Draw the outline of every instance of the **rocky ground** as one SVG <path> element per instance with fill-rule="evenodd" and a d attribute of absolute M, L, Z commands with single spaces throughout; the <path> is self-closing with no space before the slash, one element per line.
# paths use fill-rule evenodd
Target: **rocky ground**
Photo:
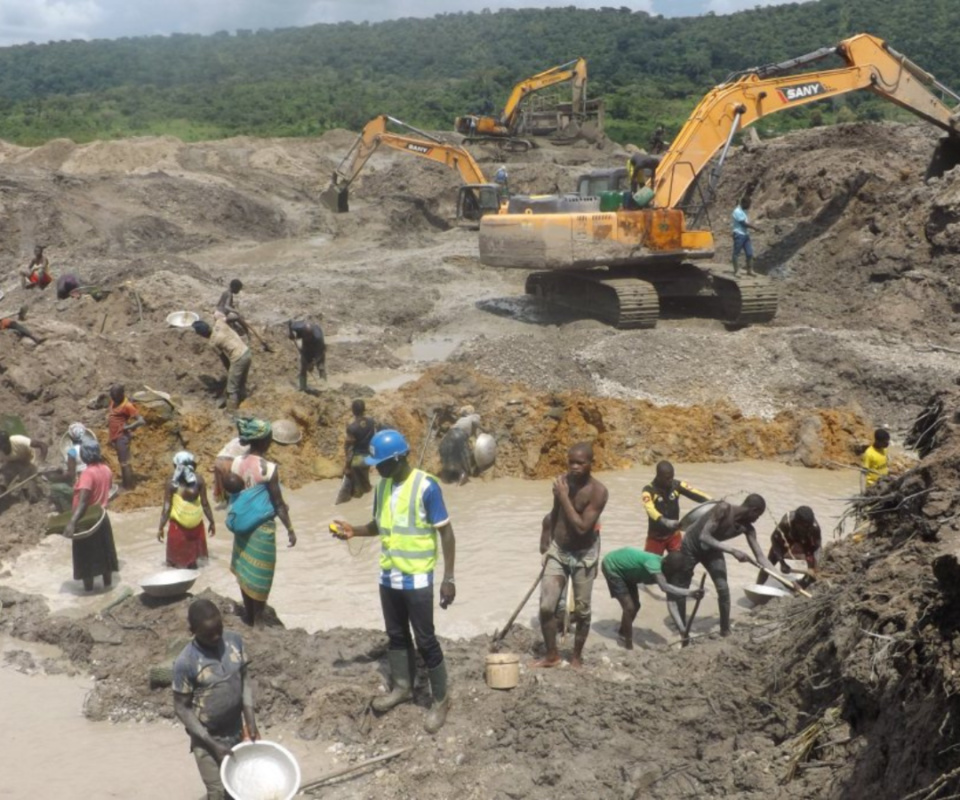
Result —
<path fill-rule="evenodd" d="M 339 131 L 315 140 L 238 140 L 188 145 L 171 138 L 0 149 L 0 316 L 27 304 L 27 325 L 46 339 L 40 346 L 0 333 L 0 408 L 21 417 L 30 434 L 55 444 L 74 419 L 105 434 L 104 392 L 114 381 L 170 392 L 173 402 L 144 404 L 149 423 L 133 444 L 140 487 L 118 500 L 118 510 L 158 504 L 172 451 L 189 446 L 206 464 L 232 434 L 230 421 L 216 405 L 224 370 L 199 337 L 164 324 L 170 311 L 192 309 L 207 318 L 229 278 L 243 279 L 242 306 L 273 351 L 256 346 L 246 411 L 299 422 L 303 443 L 276 452 L 290 486 L 337 474 L 347 405 L 364 395 L 377 417 L 406 431 L 415 446 L 442 433 L 462 404 L 474 404 L 501 447 L 495 474 L 543 477 L 557 473 L 569 442 L 594 438 L 602 469 L 671 457 L 679 461 L 761 458 L 822 465 L 853 462 L 872 425 L 887 424 L 900 441 L 932 394 L 954 384 L 960 244 L 960 174 L 923 180 L 936 137 L 921 125 L 855 125 L 801 132 L 733 153 L 713 213 L 720 261 L 729 255 L 726 219 L 737 195 L 752 192 L 759 266 L 783 287 L 780 312 L 772 324 L 731 332 L 709 319 L 663 319 L 654 331 L 614 331 L 592 321 L 551 316 L 523 297 L 523 273 L 485 269 L 477 260 L 476 233 L 450 226 L 458 179 L 447 169 L 393 153 L 378 153 L 352 188 L 350 214 L 332 215 L 316 199 L 353 136 Z M 411 739 L 413 706 L 361 728 L 366 699 L 377 686 L 383 643 L 375 633 L 341 630 L 311 636 L 277 626 L 250 638 L 260 666 L 264 719 L 296 724 L 303 736 L 339 741 L 346 761 L 415 741 L 419 749 L 392 768 L 326 792 L 331 797 L 432 795 L 478 797 L 904 797 L 952 769 L 952 603 L 945 564 L 955 540 L 953 440 L 943 426 L 936 448 L 912 475 L 938 503 L 896 508 L 904 487 L 873 534 L 834 548 L 814 602 L 766 612 L 733 640 L 607 658 L 583 676 L 567 671 L 523 675 L 523 691 L 494 695 L 481 684 L 485 640 L 448 643 L 460 714 L 433 744 Z M 39 600 L 6 593 L 0 626 L 13 635 L 59 644 L 65 656 L 43 668 L 92 670 L 99 680 L 87 713 L 111 719 L 169 716 L 166 692 L 150 688 L 148 668 L 164 659 L 182 629 L 183 604 L 153 606 L 129 597 L 103 621 L 50 618 Z M 509 167 L 515 191 L 570 190 L 579 171 L 621 164 L 625 154 L 610 144 L 582 144 L 534 150 Z M 329 339 L 329 383 L 308 396 L 296 392 L 296 355 L 284 336 L 284 321 L 305 315 L 319 319 Z M 37 242 L 46 245 L 56 274 L 72 270 L 111 293 L 62 301 L 18 290 L 16 275 Z M 38 542 L 46 507 L 1 498 L 3 559 Z M 915 796 L 933 800 L 957 791 L 950 779 Z M 130 658 L 106 658 L 119 634 Z M 946 426 L 956 405 L 952 394 L 944 400 Z"/>

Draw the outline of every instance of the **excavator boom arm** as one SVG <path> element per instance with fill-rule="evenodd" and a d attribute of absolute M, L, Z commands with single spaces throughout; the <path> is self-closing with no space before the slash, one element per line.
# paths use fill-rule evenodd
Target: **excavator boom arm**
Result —
<path fill-rule="evenodd" d="M 843 41 L 836 48 L 824 48 L 806 56 L 738 74 L 714 89 L 701 100 L 663 158 L 656 174 L 654 205 L 664 208 L 675 208 L 680 204 L 690 187 L 709 162 L 730 140 L 737 131 L 770 114 L 862 89 L 869 90 L 919 116 L 953 135 L 960 135 L 956 106 L 960 103 L 960 98 L 915 64 L 873 36 L 861 34 Z M 832 55 L 838 55 L 848 63 L 845 67 L 801 73 L 782 74 Z"/>
<path fill-rule="evenodd" d="M 387 115 L 381 115 L 370 120 L 366 125 L 334 173 L 333 182 L 336 187 L 348 187 L 356 177 L 369 159 L 381 144 L 390 144 L 389 140 L 396 140 L 411 144 L 409 151 L 419 155 L 428 155 L 411 146 L 415 144 L 431 153 L 435 147 L 447 147 L 441 140 L 425 132 Z M 387 132 L 388 122 L 415 133 L 422 138 L 416 139 Z M 396 149 L 404 149 L 404 144 L 395 144 Z"/>
<path fill-rule="evenodd" d="M 434 141 L 417 139 L 385 132 L 379 137 L 378 144 L 438 162 L 458 171 L 464 183 L 469 184 L 482 184 L 487 183 L 480 167 L 468 151 L 458 146 Z"/>
<path fill-rule="evenodd" d="M 583 103 L 585 98 L 585 88 L 587 77 L 587 67 L 585 58 L 579 58 L 544 71 L 522 81 L 514 86 L 501 115 L 501 123 L 507 128 L 512 130 L 516 122 L 521 101 L 530 94 L 551 86 L 568 81 L 574 81 L 573 91 L 575 108 Z"/>

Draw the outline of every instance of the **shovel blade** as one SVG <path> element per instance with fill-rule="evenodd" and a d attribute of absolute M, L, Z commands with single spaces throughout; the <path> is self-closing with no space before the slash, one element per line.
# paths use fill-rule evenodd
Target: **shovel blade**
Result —
<path fill-rule="evenodd" d="M 348 187 L 341 187 L 332 182 L 329 187 L 321 193 L 320 198 L 321 203 L 328 209 L 335 213 L 345 213 L 349 211 L 348 196 Z"/>
<path fill-rule="evenodd" d="M 939 140 L 925 174 L 926 179 L 933 177 L 940 178 L 948 171 L 960 164 L 960 137 L 954 136 L 946 136 Z"/>
<path fill-rule="evenodd" d="M 353 497 L 353 480 L 348 476 L 344 476 L 337 494 L 334 505 L 338 505 L 347 502 Z"/>

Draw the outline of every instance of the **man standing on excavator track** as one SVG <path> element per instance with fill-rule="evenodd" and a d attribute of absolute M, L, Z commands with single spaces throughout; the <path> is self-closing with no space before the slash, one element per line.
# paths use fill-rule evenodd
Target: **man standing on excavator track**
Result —
<path fill-rule="evenodd" d="M 753 276 L 753 265 L 754 252 L 749 231 L 754 230 L 759 232 L 761 229 L 749 222 L 747 212 L 751 205 L 749 197 L 743 197 L 732 213 L 733 237 L 733 252 L 732 261 L 734 276 L 738 275 L 739 267 L 738 263 L 740 252 L 744 253 L 746 261 L 746 271 L 747 275 Z"/>

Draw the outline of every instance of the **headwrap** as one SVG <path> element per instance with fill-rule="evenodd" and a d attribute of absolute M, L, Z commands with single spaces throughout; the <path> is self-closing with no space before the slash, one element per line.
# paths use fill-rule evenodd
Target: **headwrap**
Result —
<path fill-rule="evenodd" d="M 80 450 L 80 456 L 82 461 L 88 465 L 100 462 L 102 458 L 99 442 L 88 437 L 84 437 L 81 443 Z"/>
<path fill-rule="evenodd" d="M 195 473 L 196 464 L 196 460 L 193 454 L 187 451 L 180 451 L 173 457 L 173 462 L 175 469 L 172 479 L 173 485 L 178 485 L 182 482 L 192 486 L 197 483 L 197 477 Z"/>
<path fill-rule="evenodd" d="M 85 438 L 86 432 L 85 426 L 79 422 L 75 422 L 70 425 L 68 429 L 68 437 L 75 443 L 80 443 Z"/>
<path fill-rule="evenodd" d="M 237 430 L 242 443 L 247 443 L 268 438 L 272 435 L 272 427 L 270 422 L 256 418 L 241 418 L 237 420 Z"/>

